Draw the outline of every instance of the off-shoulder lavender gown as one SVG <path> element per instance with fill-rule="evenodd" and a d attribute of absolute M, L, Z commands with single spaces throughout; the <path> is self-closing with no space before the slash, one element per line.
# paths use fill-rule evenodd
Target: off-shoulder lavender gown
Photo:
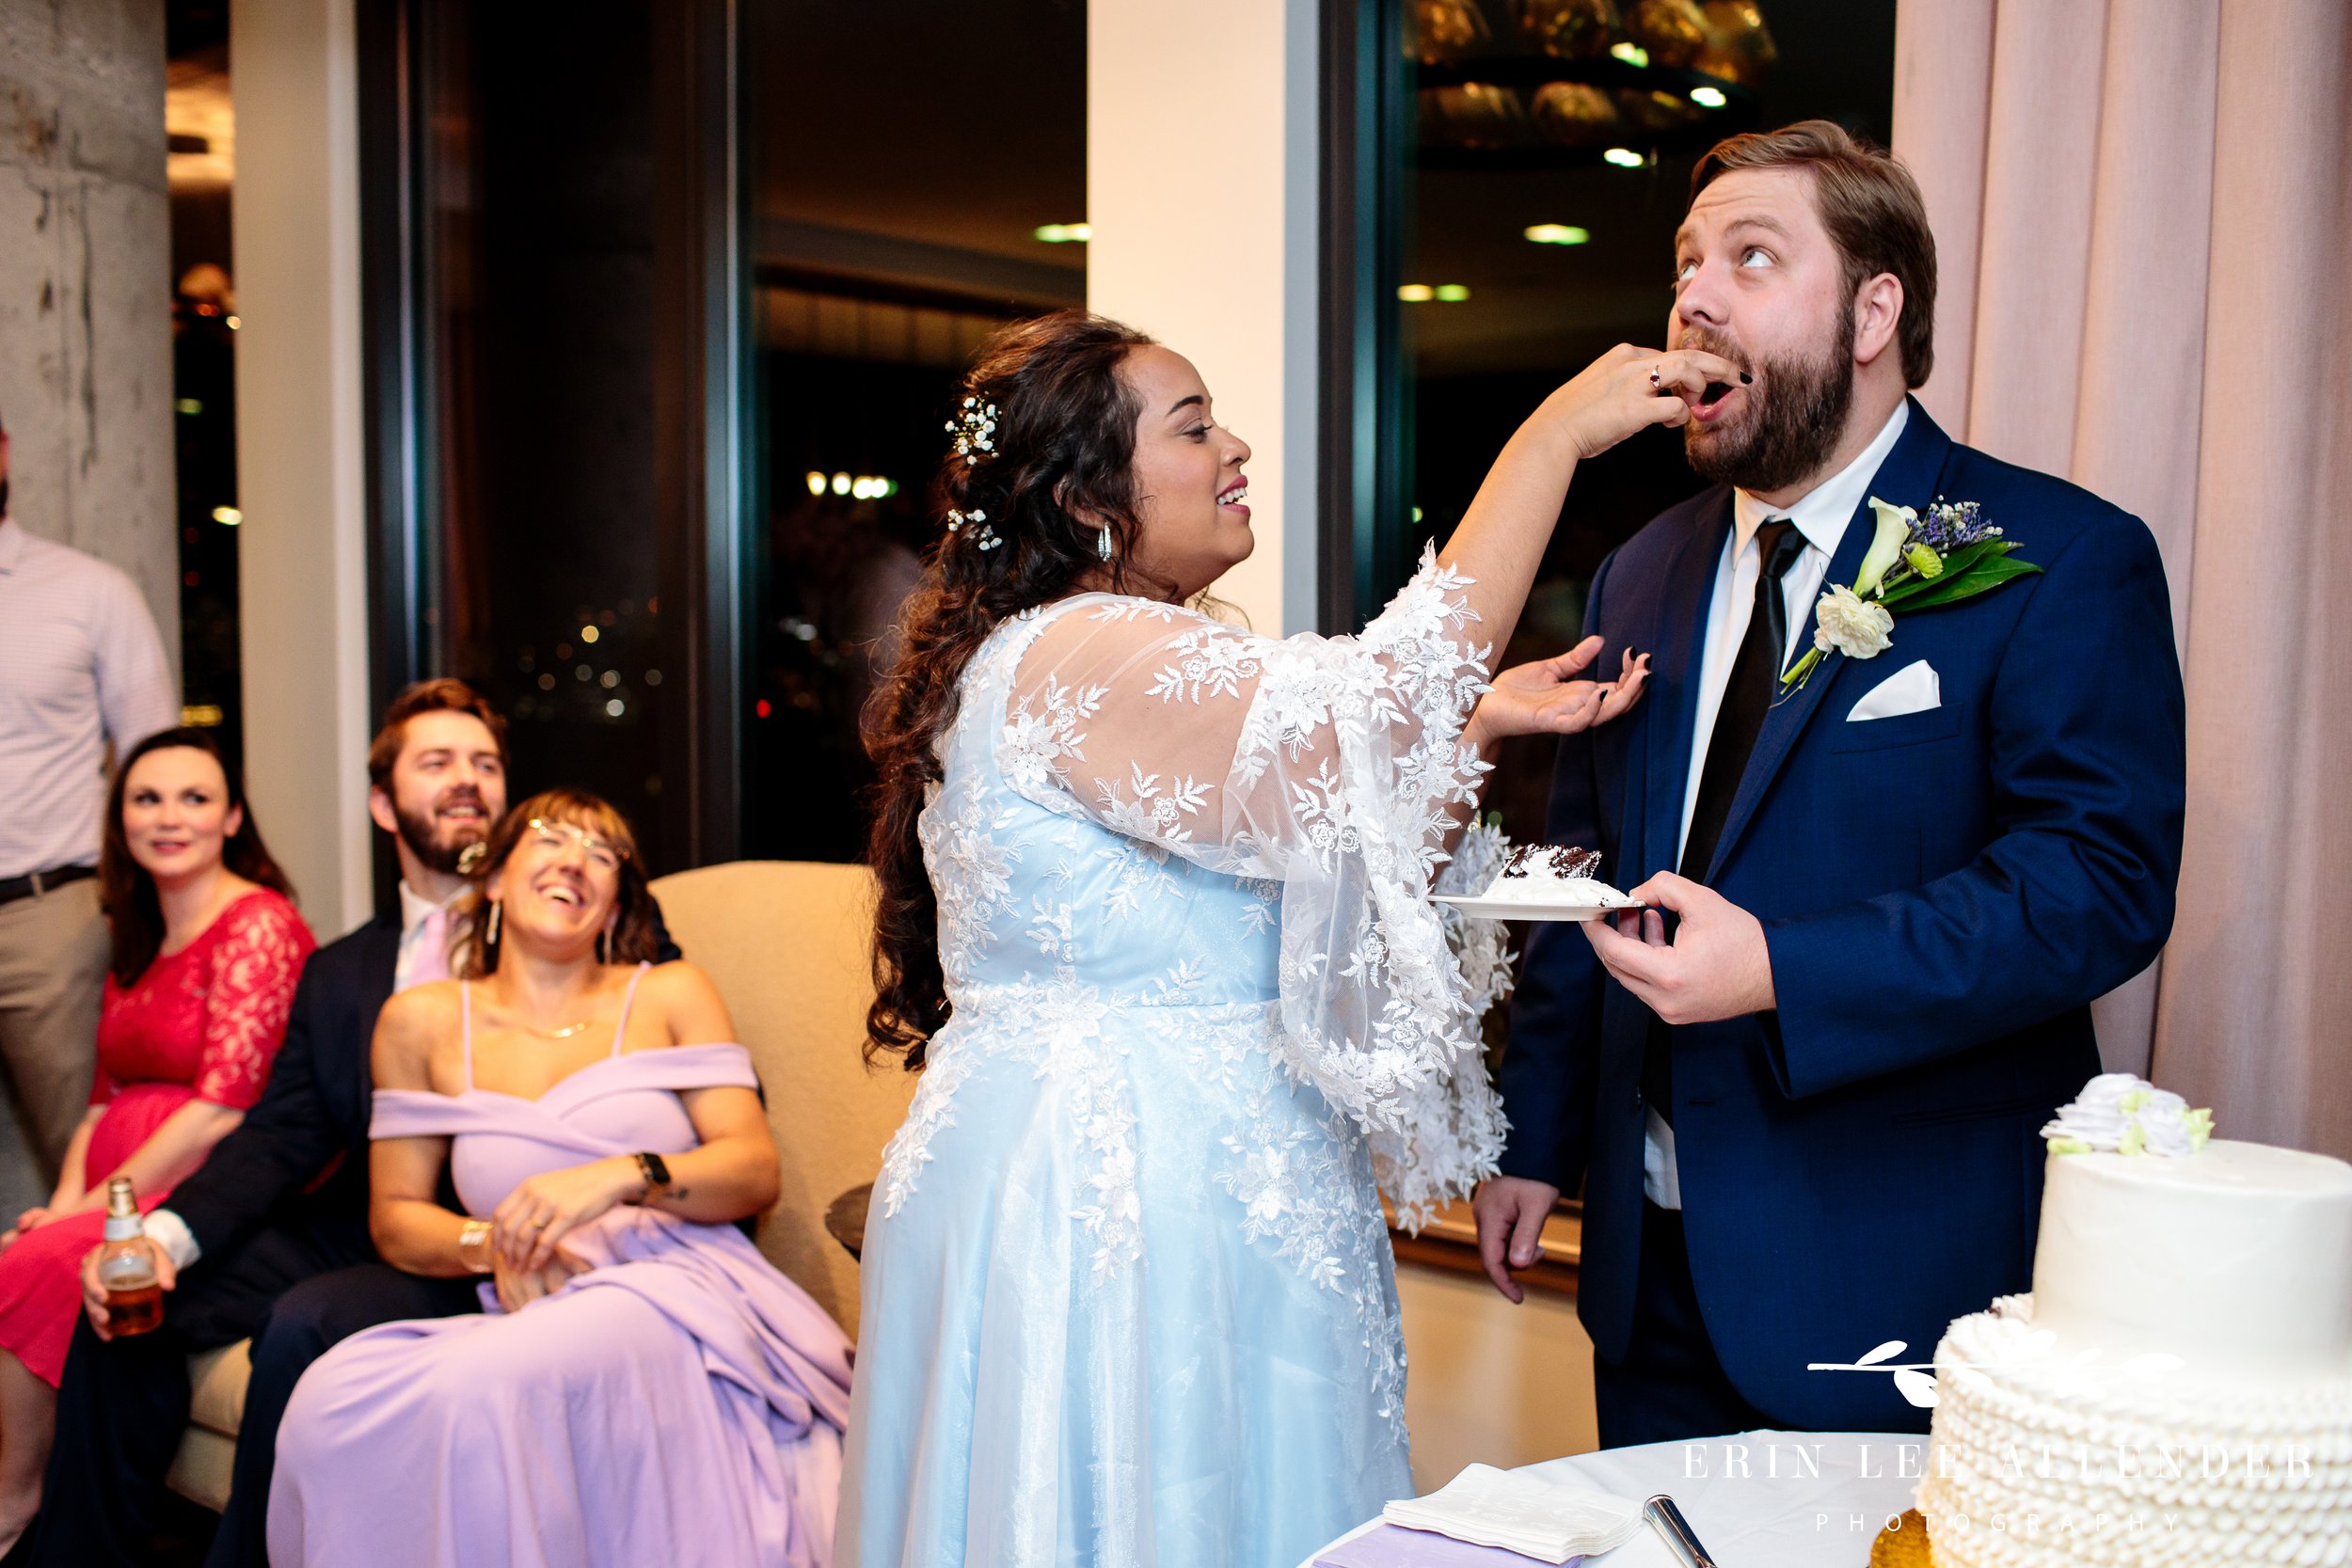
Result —
<path fill-rule="evenodd" d="M 565 1244 L 596 1265 L 559 1291 L 507 1315 L 485 1286 L 485 1316 L 385 1325 L 345 1340 L 305 1374 L 284 1417 L 269 1513 L 269 1552 L 276 1566 L 379 1563 L 469 1568 L 497 1565 L 824 1566 L 830 1560 L 850 1381 L 850 1344 L 830 1317 L 730 1226 L 693 1224 L 656 1211 L 622 1207 L 566 1236 Z M 532 1174 L 638 1149 L 676 1154 L 698 1143 L 678 1091 L 755 1083 L 746 1052 L 731 1043 L 619 1053 L 564 1078 L 535 1101 L 472 1086 L 469 997 L 463 1095 L 382 1089 L 373 1097 L 373 1137 L 453 1135 L 452 1176 L 469 1213 L 486 1217 L 515 1186 Z"/>

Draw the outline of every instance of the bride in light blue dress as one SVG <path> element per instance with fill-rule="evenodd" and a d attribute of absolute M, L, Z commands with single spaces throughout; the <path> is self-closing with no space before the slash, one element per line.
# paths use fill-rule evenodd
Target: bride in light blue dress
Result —
<path fill-rule="evenodd" d="M 1506 447 L 1460 530 L 1359 638 L 1256 637 L 1184 606 L 1251 548 L 1242 441 L 1220 426 L 1190 364 L 1120 325 L 1070 312 L 1010 327 L 981 353 L 954 420 L 941 498 L 948 531 L 906 614 L 902 657 L 871 719 L 882 783 L 872 852 L 881 884 L 873 1042 L 924 1071 L 872 1197 L 836 1562 L 843 1567 L 1286 1568 L 1409 1491 L 1402 1338 L 1380 1190 L 1411 1218 L 1491 1172 L 1502 1124 L 1478 1058 L 1476 1014 L 1506 981 L 1494 928 L 1457 950 L 1427 893 L 1477 802 L 1481 748 L 1508 734 L 1578 731 L 1631 705 L 1645 673 L 1631 657 L 1610 685 L 1573 680 L 1598 643 L 1488 679 L 1489 652 L 1505 644 L 1578 461 L 1652 423 L 1680 424 L 1704 384 L 1738 373 L 1708 355 L 1614 352 L 1553 394 Z"/>

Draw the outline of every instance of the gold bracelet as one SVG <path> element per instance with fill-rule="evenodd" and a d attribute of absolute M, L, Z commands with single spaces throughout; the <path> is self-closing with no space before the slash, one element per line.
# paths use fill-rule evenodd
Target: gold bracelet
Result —
<path fill-rule="evenodd" d="M 469 1219 L 462 1227 L 458 1235 L 457 1249 L 460 1260 L 469 1271 L 477 1275 L 492 1273 L 494 1267 L 487 1244 L 493 1228 L 490 1222 L 479 1219 Z"/>

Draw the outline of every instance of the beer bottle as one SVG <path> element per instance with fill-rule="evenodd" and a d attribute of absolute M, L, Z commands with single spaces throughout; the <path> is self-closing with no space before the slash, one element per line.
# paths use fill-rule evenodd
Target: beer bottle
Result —
<path fill-rule="evenodd" d="M 145 1237 L 132 1179 L 117 1176 L 108 1182 L 107 1212 L 98 1266 L 100 1281 L 106 1292 L 109 1336 L 135 1336 L 150 1332 L 161 1325 L 163 1292 L 155 1266 L 154 1243 Z"/>

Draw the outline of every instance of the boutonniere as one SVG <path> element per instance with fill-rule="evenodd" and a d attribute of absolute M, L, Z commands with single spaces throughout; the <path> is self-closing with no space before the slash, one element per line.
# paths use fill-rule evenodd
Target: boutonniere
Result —
<path fill-rule="evenodd" d="M 1910 612 L 1942 607 L 1980 594 L 2014 578 L 2042 572 L 2043 568 L 2012 556 L 2022 546 L 1984 521 L 1979 503 L 1934 501 L 1923 515 L 1914 508 L 1894 506 L 1872 496 L 1868 503 L 1876 516 L 1876 533 L 1852 587 L 1834 586 L 1818 600 L 1815 646 L 1780 678 L 1783 696 L 1801 689 L 1827 656 L 1835 651 L 1855 659 L 1872 658 L 1891 646 L 1896 609 Z"/>

